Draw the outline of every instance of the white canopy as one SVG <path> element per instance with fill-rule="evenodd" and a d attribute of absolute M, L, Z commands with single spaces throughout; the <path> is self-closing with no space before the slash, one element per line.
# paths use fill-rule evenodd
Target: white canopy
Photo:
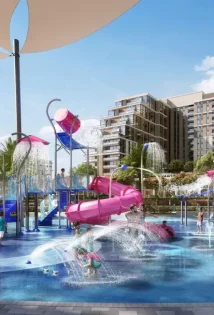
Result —
<path fill-rule="evenodd" d="M 21 51 L 23 53 L 31 53 L 45 51 L 60 47 L 79 40 L 98 30 L 117 18 L 141 0 L 28 0 L 29 12 L 29 28 L 27 38 L 24 46 Z M 11 1 L 5 0 L 4 2 Z"/>
<path fill-rule="evenodd" d="M 13 50 L 11 50 L 10 35 L 10 23 L 12 15 L 19 1 L 20 0 L 0 0 L 0 46 L 10 52 Z M 1 53 L 0 59 L 1 58 L 4 58 Z M 7 57 L 7 55 L 4 56 Z"/>
<path fill-rule="evenodd" d="M 2 59 L 8 57 L 8 55 L 0 52 L 0 59 Z"/>

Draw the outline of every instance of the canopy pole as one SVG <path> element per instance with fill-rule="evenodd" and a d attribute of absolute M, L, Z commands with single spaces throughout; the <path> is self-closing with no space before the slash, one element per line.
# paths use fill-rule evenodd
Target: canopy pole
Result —
<path fill-rule="evenodd" d="M 17 143 L 21 138 L 22 129 L 21 118 L 21 96 L 20 77 L 20 63 L 19 44 L 19 40 L 15 39 L 13 41 L 13 51 L 12 55 L 14 56 L 14 72 L 15 90 L 15 94 L 16 112 L 16 116 L 17 134 Z"/>

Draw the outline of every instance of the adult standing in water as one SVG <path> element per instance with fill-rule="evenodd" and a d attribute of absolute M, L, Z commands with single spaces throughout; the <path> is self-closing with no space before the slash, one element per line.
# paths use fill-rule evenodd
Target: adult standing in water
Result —
<path fill-rule="evenodd" d="M 147 209 L 143 203 L 142 203 L 139 208 L 139 210 L 142 214 L 141 221 L 141 223 L 145 223 L 146 216 L 147 216 L 149 215 L 155 217 L 153 218 L 158 218 L 158 216 L 154 215 L 149 211 Z"/>
<path fill-rule="evenodd" d="M 137 236 L 139 235 L 139 230 L 141 226 L 142 220 L 142 212 L 138 210 L 136 205 L 134 204 L 133 203 L 130 207 L 130 211 L 125 214 L 126 218 L 128 222 L 129 229 L 132 235 Z"/>

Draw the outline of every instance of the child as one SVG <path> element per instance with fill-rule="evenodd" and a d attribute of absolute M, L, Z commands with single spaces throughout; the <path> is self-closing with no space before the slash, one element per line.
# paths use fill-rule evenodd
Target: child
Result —
<path fill-rule="evenodd" d="M 198 215 L 196 216 L 197 218 L 197 223 L 198 233 L 201 233 L 202 232 L 203 218 L 203 212 L 202 208 L 199 208 Z"/>
<path fill-rule="evenodd" d="M 94 252 L 94 239 L 93 232 L 91 227 L 88 227 L 86 233 L 86 248 L 88 252 Z"/>
<path fill-rule="evenodd" d="M 97 271 L 101 266 L 101 264 L 99 256 L 95 253 L 88 253 L 84 248 L 80 248 L 78 251 L 78 257 L 79 255 L 81 259 L 86 259 L 86 263 L 83 267 L 88 269 L 87 274 L 87 275 L 89 278 L 91 274 L 91 270 L 93 270 L 93 272 L 92 276 L 93 276 L 97 275 Z"/>

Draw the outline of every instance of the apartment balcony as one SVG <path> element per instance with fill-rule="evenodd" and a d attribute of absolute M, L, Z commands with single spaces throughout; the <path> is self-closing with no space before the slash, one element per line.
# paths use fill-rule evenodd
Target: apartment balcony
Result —
<path fill-rule="evenodd" d="M 113 165 L 103 165 L 103 169 L 114 169 L 118 166 L 117 163 Z"/>
<path fill-rule="evenodd" d="M 93 157 L 95 158 L 90 158 L 89 156 L 89 162 L 93 163 L 97 162 L 97 158 Z"/>
<path fill-rule="evenodd" d="M 119 153 L 120 152 L 120 148 L 116 149 L 103 150 L 103 154 L 114 153 Z"/>
<path fill-rule="evenodd" d="M 104 140 L 118 138 L 120 137 L 119 133 L 117 134 L 105 135 L 101 138 Z"/>
<path fill-rule="evenodd" d="M 103 161 L 115 161 L 113 160 L 117 161 L 121 159 L 120 158 L 119 155 L 118 157 L 105 157 L 104 156 Z"/>
<path fill-rule="evenodd" d="M 118 145 L 120 141 L 118 138 L 117 140 L 107 141 L 108 142 L 103 142 L 103 147 L 113 145 Z"/>

